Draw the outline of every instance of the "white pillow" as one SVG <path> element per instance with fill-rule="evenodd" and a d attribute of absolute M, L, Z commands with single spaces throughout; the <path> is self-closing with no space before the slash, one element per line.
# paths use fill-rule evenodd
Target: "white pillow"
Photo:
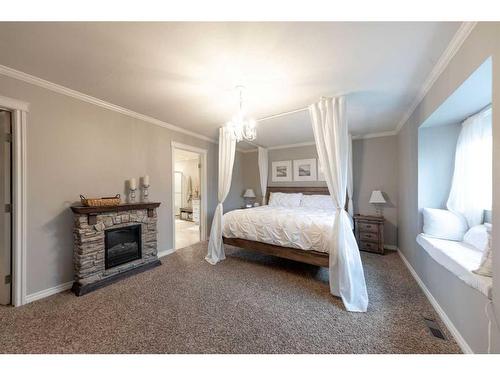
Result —
<path fill-rule="evenodd" d="M 295 208 L 299 207 L 303 194 L 301 193 L 288 193 L 272 192 L 270 195 L 269 206 L 282 207 L 291 208 Z"/>
<path fill-rule="evenodd" d="M 423 233 L 432 237 L 449 240 L 462 241 L 464 235 L 468 229 L 468 225 L 464 216 L 458 213 L 442 209 L 424 208 L 423 211 L 423 220 L 424 218 Z"/>
<path fill-rule="evenodd" d="M 486 248 L 484 252 L 478 269 L 473 271 L 474 273 L 485 276 L 492 277 L 492 246 L 491 229 L 491 225 L 487 226 L 486 226 L 488 233 L 488 242 Z"/>
<path fill-rule="evenodd" d="M 482 252 L 486 251 L 488 247 L 488 243 L 490 235 L 486 226 L 484 225 L 477 225 L 470 228 L 465 234 L 462 241 L 476 248 Z"/>
<path fill-rule="evenodd" d="M 303 195 L 300 205 L 301 207 L 317 209 L 326 209 L 335 210 L 335 206 L 332 199 L 330 195 Z"/>

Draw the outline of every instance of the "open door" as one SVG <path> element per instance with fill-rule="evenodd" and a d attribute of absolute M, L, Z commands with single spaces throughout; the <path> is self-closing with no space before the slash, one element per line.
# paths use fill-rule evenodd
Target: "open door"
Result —
<path fill-rule="evenodd" d="M 201 241 L 205 241 L 207 237 L 206 233 L 207 229 L 206 217 L 207 207 L 206 197 L 207 185 L 207 150 L 176 142 L 172 142 L 172 176 L 172 206 L 174 207 L 172 221 L 173 245 L 173 249 L 179 249 L 190 246 Z"/>
<path fill-rule="evenodd" d="M 11 138 L 12 137 L 11 130 L 11 113 L 0 109 L 0 305 L 6 305 L 11 304 L 11 265 L 12 261 L 11 232 Z"/>

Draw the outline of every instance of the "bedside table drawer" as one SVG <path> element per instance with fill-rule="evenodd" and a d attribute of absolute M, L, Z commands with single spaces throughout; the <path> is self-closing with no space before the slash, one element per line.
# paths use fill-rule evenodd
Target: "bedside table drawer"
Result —
<path fill-rule="evenodd" d="M 378 225 L 376 224 L 361 222 L 358 223 L 360 233 L 361 232 L 370 232 L 377 233 L 378 231 Z"/>
<path fill-rule="evenodd" d="M 379 240 L 379 236 L 378 232 L 374 233 L 375 232 L 360 232 L 360 240 L 363 241 L 378 242 Z"/>
<path fill-rule="evenodd" d="M 382 252 L 379 247 L 378 243 L 362 241 L 360 241 L 359 246 L 360 250 L 368 251 L 371 252 L 382 253 Z"/>

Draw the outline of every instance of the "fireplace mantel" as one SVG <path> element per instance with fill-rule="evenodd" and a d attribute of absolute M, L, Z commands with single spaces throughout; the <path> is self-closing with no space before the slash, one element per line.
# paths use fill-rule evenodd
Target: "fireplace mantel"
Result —
<path fill-rule="evenodd" d="M 146 209 L 148 213 L 148 217 L 153 217 L 154 209 L 160 206 L 160 202 L 141 202 L 137 203 L 126 203 L 115 206 L 92 207 L 82 206 L 72 206 L 71 208 L 74 214 L 88 214 L 88 224 L 92 225 L 96 224 L 97 220 L 97 215 L 101 213 L 115 212 L 135 210 L 142 210 Z"/>

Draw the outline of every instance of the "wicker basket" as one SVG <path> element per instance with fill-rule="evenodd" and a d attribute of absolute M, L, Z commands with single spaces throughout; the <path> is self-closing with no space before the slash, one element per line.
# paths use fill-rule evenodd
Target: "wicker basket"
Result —
<path fill-rule="evenodd" d="M 112 206 L 116 206 L 120 204 L 121 202 L 120 194 L 118 194 L 114 197 L 92 198 L 86 198 L 82 195 L 80 195 L 82 205 L 89 207 L 97 207 Z"/>

